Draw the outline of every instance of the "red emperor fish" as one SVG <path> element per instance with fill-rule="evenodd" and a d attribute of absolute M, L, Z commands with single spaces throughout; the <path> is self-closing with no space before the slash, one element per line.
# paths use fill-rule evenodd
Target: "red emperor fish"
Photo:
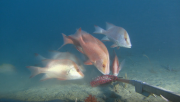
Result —
<path fill-rule="evenodd" d="M 86 32 L 81 30 L 81 29 L 80 27 L 74 35 L 67 36 L 69 37 L 63 37 L 65 38 L 64 41 L 65 41 L 64 44 L 74 44 L 78 50 L 87 56 L 89 60 L 87 60 L 84 64 L 88 65 L 92 65 L 92 64 L 96 66 L 96 67 L 102 74 L 106 75 L 110 73 L 109 64 L 109 54 L 107 49 L 105 45 L 99 40 Z"/>
<path fill-rule="evenodd" d="M 74 62 L 68 59 L 59 59 L 55 60 L 45 59 L 46 60 L 42 60 L 47 62 L 47 66 L 44 68 L 34 66 L 30 66 L 26 67 L 29 68 L 32 73 L 31 74 L 30 78 L 31 78 L 41 73 L 45 73 L 45 74 L 41 80 L 42 81 L 53 78 L 57 78 L 59 80 L 67 80 L 80 79 L 84 77 L 84 75 L 79 68 L 79 66 Z"/>
<path fill-rule="evenodd" d="M 112 24 L 106 22 L 106 30 L 105 30 L 98 26 L 95 26 L 95 31 L 94 33 L 107 35 L 101 39 L 105 41 L 112 41 L 114 43 L 111 47 L 113 48 L 116 47 L 120 48 L 119 47 L 131 48 L 132 44 L 131 46 L 130 38 L 127 32 L 124 28 L 116 26 Z"/>
<path fill-rule="evenodd" d="M 112 72 L 114 76 L 118 76 L 119 72 L 121 71 L 122 67 L 123 66 L 125 61 L 123 60 L 119 66 L 119 61 L 117 56 L 114 50 L 114 59 L 112 65 Z"/>

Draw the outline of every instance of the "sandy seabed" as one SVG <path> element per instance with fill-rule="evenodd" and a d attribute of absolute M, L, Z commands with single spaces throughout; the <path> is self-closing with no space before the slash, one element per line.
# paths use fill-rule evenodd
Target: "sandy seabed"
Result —
<path fill-rule="evenodd" d="M 96 87 L 90 87 L 90 81 L 94 78 L 100 74 L 94 66 L 90 66 L 85 66 L 86 70 L 85 74 L 85 78 L 77 80 L 69 81 L 62 81 L 54 79 L 47 80 L 42 82 L 39 81 L 42 76 L 43 75 L 39 75 L 33 78 L 29 79 L 29 75 L 25 74 L 17 73 L 14 75 L 1 75 L 0 80 L 1 84 L 0 85 L 0 99 L 10 99 L 24 101 L 44 101 L 63 102 L 74 102 L 77 98 L 77 102 L 83 102 L 90 94 L 96 97 L 99 102 L 164 102 L 165 100 L 158 96 L 156 97 L 152 96 L 146 97 L 140 94 L 135 92 L 135 87 L 131 85 L 127 85 L 120 82 L 114 82 L 110 84 Z M 125 64 L 122 70 L 119 74 L 119 77 L 123 77 L 127 74 L 128 79 L 135 80 L 140 80 L 147 83 L 151 85 L 157 86 L 174 92 L 180 95 L 180 89 L 178 85 L 180 85 L 180 69 L 178 60 L 180 55 L 174 56 L 170 55 L 165 57 L 163 53 L 157 52 L 158 53 L 136 54 L 128 54 L 125 56 L 121 56 L 120 61 L 122 61 L 124 57 L 126 60 Z M 172 70 L 170 71 L 166 69 L 167 65 L 171 65 L 170 66 Z M 147 54 L 148 58 L 145 56 Z M 91 67 L 93 68 L 90 70 Z"/>

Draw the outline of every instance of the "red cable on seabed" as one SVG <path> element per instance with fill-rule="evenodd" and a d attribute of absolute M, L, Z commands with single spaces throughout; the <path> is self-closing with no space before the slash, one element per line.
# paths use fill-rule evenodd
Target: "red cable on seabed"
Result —
<path fill-rule="evenodd" d="M 126 83 L 129 83 L 129 80 L 118 78 L 117 76 L 111 75 L 103 75 L 101 76 L 100 76 L 91 81 L 90 83 L 92 87 L 96 87 L 96 86 L 104 84 L 109 83 L 113 81 L 118 81 Z"/>
<path fill-rule="evenodd" d="M 113 81 L 115 81 L 119 78 L 117 76 L 111 75 L 104 75 L 100 76 L 91 81 L 90 83 L 92 87 L 96 87 L 96 86 L 104 84 L 109 83 Z"/>

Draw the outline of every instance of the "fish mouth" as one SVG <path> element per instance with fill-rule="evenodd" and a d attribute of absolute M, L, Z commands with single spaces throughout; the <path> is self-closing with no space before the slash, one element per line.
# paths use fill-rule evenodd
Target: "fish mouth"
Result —
<path fill-rule="evenodd" d="M 132 47 L 131 43 L 130 45 L 124 46 L 127 48 L 131 48 Z"/>

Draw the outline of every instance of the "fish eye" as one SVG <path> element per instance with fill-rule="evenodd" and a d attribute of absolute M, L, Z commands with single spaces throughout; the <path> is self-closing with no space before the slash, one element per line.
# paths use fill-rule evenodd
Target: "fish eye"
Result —
<path fill-rule="evenodd" d="M 124 34 L 124 38 L 127 43 L 127 32 L 125 30 Z"/>
<path fill-rule="evenodd" d="M 78 72 L 81 70 L 77 69 L 77 73 Z"/>
<path fill-rule="evenodd" d="M 127 38 L 125 38 L 125 41 L 127 41 Z"/>
<path fill-rule="evenodd" d="M 103 68 L 105 68 L 105 64 L 103 64 Z"/>

